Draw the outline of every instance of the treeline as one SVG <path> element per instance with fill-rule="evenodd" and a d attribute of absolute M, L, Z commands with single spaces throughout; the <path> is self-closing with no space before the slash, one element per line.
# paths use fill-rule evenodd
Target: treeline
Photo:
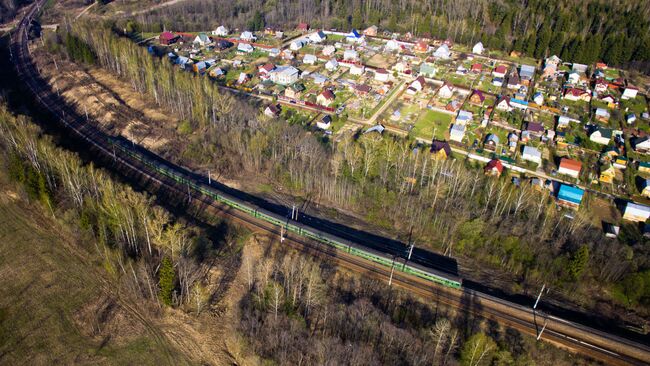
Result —
<path fill-rule="evenodd" d="M 557 296 L 584 302 L 587 298 L 592 306 L 612 299 L 606 290 L 629 274 L 650 267 L 647 242 L 634 225 L 623 226 L 623 237 L 630 240 L 612 241 L 603 237 L 600 226 L 591 221 L 589 195 L 574 220 L 568 220 L 557 210 L 553 199 L 546 190 L 537 191 L 527 183 L 515 188 L 506 177 L 495 179 L 486 177 L 477 169 L 468 169 L 462 161 L 433 161 L 425 147 L 414 148 L 413 142 L 387 135 L 360 134 L 332 144 L 316 139 L 301 127 L 265 118 L 260 113 L 261 107 L 222 92 L 207 78 L 202 78 L 177 70 L 165 59 L 157 59 L 111 28 L 76 22 L 74 33 L 94 48 L 100 65 L 131 83 L 135 91 L 149 94 L 154 100 L 187 122 L 182 124 L 185 134 L 159 152 L 167 158 L 201 171 L 211 169 L 227 177 L 258 176 L 308 200 L 356 213 L 378 226 L 406 241 L 411 233 L 418 245 L 456 257 L 471 264 L 462 274 L 470 278 L 495 284 L 495 278 L 504 278 L 498 286 L 518 291 L 531 287 L 536 289 L 541 282 L 552 283 Z M 181 155 L 174 149 L 179 146 L 183 149 Z M 577 253 L 587 248 L 586 256 Z"/>
<path fill-rule="evenodd" d="M 326 266 L 306 257 L 280 251 L 256 260 L 244 256 L 242 268 L 248 286 L 245 298 L 241 301 L 242 313 L 240 328 L 257 354 L 280 365 L 499 365 L 533 365 L 538 360 L 560 364 L 568 362 L 565 355 L 552 349 L 542 351 L 531 337 L 525 337 L 517 332 L 496 326 L 488 327 L 482 321 L 463 311 L 456 312 L 443 306 L 413 298 L 402 291 L 388 288 L 385 282 L 343 275 Z"/>
<path fill-rule="evenodd" d="M 452 1 L 436 0 L 424 2 L 416 0 L 401 1 L 381 0 L 321 0 L 317 1 L 299 0 L 262 1 L 242 0 L 224 3 L 205 0 L 191 0 L 136 16 L 147 30 L 157 32 L 162 30 L 193 31 L 212 29 L 223 23 L 232 27 L 259 29 L 264 26 L 274 26 L 287 29 L 294 26 L 300 21 L 311 23 L 312 27 L 334 28 L 343 30 L 360 29 L 372 25 L 394 32 L 410 32 L 416 36 L 449 39 L 459 43 L 472 44 L 481 40 L 488 48 L 510 52 L 517 51 L 539 58 L 556 54 L 566 61 L 588 63 L 601 60 L 615 66 L 628 66 L 650 72 L 650 2 L 627 0 L 616 2 L 601 0 L 578 1 L 546 0 L 532 0 L 524 2 L 512 0 L 468 0 Z"/>
<path fill-rule="evenodd" d="M 91 47 L 81 40 L 70 33 L 65 33 L 64 40 L 65 49 L 69 58 L 73 61 L 88 64 L 94 64 L 96 57 Z"/>
<path fill-rule="evenodd" d="M 0 153 L 11 179 L 21 185 L 30 199 L 41 203 L 46 211 L 67 225 L 78 235 L 77 240 L 81 243 L 95 243 L 95 247 L 86 247 L 91 251 L 95 251 L 109 274 L 118 279 L 118 283 L 141 299 L 173 306 L 181 306 L 190 311 L 198 311 L 208 303 L 209 295 L 201 260 L 197 258 L 198 246 L 218 248 L 217 243 L 211 244 L 204 232 L 192 226 L 188 226 L 178 221 L 162 208 L 154 204 L 153 198 L 135 192 L 125 185 L 116 182 L 102 170 L 98 170 L 92 165 L 84 165 L 76 155 L 56 147 L 50 139 L 42 136 L 38 128 L 24 117 L 17 117 L 8 112 L 4 106 L 0 106 Z M 210 257 L 215 253 L 204 252 L 201 258 Z"/>

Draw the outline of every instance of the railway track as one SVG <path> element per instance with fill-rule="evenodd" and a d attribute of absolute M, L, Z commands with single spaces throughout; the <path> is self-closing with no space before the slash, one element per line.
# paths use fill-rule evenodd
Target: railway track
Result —
<path fill-rule="evenodd" d="M 444 287 L 404 273 L 395 271 L 392 275 L 392 283 L 422 297 L 492 320 L 536 337 L 541 327 L 546 326 L 542 339 L 573 352 L 582 354 L 611 365 L 646 365 L 650 359 L 650 347 L 550 315 L 532 311 L 532 309 L 467 288 L 460 290 Z M 116 167 L 124 174 L 132 174 L 144 178 L 149 182 L 179 196 L 187 196 L 197 204 L 201 204 L 215 214 L 225 216 L 255 230 L 261 230 L 273 235 L 280 235 L 280 227 L 232 208 L 197 192 L 191 193 L 181 184 L 125 154 L 119 154 L 106 143 L 105 135 L 91 123 L 76 115 L 75 111 L 60 101 L 45 82 L 39 78 L 39 74 L 30 57 L 28 33 L 30 23 L 45 0 L 39 0 L 27 13 L 12 36 L 11 54 L 19 76 L 41 105 L 46 109 L 70 132 L 106 159 L 112 159 Z M 334 262 L 342 268 L 386 281 L 391 275 L 391 268 L 371 262 L 293 233 L 287 233 L 287 243 L 294 248 Z"/>

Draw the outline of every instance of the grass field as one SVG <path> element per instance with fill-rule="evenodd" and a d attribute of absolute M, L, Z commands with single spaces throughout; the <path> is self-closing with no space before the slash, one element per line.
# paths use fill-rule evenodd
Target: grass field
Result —
<path fill-rule="evenodd" d="M 84 249 L 69 241 L 71 234 L 59 223 L 54 220 L 40 207 L 31 206 L 10 189 L 3 172 L 0 176 L 0 235 L 0 344 L 0 364 L 14 365 L 83 364 L 187 364 L 185 360 L 161 338 L 159 333 L 141 318 L 135 306 L 131 309 L 108 290 L 106 272 Z M 95 248 L 89 242 L 88 248 Z"/>
<path fill-rule="evenodd" d="M 449 129 L 452 117 L 451 115 L 427 109 L 421 113 L 412 130 L 411 133 L 414 137 L 419 137 L 425 139 L 430 139 L 435 135 L 436 139 L 446 139 L 446 135 Z"/>

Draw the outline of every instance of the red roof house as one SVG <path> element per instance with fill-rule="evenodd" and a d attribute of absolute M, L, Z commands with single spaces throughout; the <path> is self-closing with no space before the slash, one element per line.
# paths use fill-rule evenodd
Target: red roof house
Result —
<path fill-rule="evenodd" d="M 502 173 L 504 168 L 501 161 L 498 159 L 493 159 L 485 166 L 484 171 L 486 175 L 491 175 L 500 176 Z"/>

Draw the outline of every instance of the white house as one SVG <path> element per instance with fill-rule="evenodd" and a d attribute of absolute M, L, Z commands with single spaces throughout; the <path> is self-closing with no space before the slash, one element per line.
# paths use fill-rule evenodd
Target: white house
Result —
<path fill-rule="evenodd" d="M 384 47 L 384 50 L 388 52 L 390 52 L 400 50 L 400 45 L 398 42 L 398 41 L 392 39 L 388 41 L 387 41 Z"/>
<path fill-rule="evenodd" d="M 631 99 L 635 98 L 638 92 L 638 88 L 631 86 L 628 85 L 624 90 L 620 98 L 625 100 L 627 99 Z"/>
<path fill-rule="evenodd" d="M 607 145 L 610 143 L 612 135 L 612 130 L 603 128 L 597 128 L 590 136 L 590 140 L 596 143 L 603 145 Z"/>
<path fill-rule="evenodd" d="M 250 53 L 254 51 L 254 47 L 247 43 L 239 43 L 237 49 L 239 52 Z"/>
<path fill-rule="evenodd" d="M 317 61 L 317 57 L 314 55 L 310 54 L 306 54 L 303 58 L 303 63 L 312 65 L 316 63 Z"/>
<path fill-rule="evenodd" d="M 252 41 L 256 40 L 256 37 L 252 32 L 248 31 L 243 31 L 240 36 L 240 40 L 248 41 Z"/>
<path fill-rule="evenodd" d="M 290 66 L 281 66 L 276 68 L 268 74 L 270 75 L 270 80 L 277 84 L 286 85 L 292 84 L 298 80 L 299 75 L 299 71 L 297 68 Z"/>
<path fill-rule="evenodd" d="M 540 92 L 536 92 L 533 97 L 533 102 L 538 105 L 542 106 L 544 102 L 544 98 L 542 93 Z"/>
<path fill-rule="evenodd" d="M 326 89 L 325 88 L 317 97 L 317 103 L 323 106 L 328 107 L 335 99 L 335 95 L 330 90 Z"/>
<path fill-rule="evenodd" d="M 293 51 L 296 51 L 302 48 L 306 43 L 304 40 L 296 40 L 291 43 L 289 48 Z"/>
<path fill-rule="evenodd" d="M 525 160 L 533 162 L 539 164 L 541 164 L 542 161 L 541 156 L 541 152 L 536 148 L 529 146 L 524 146 L 522 154 L 522 159 Z"/>
<path fill-rule="evenodd" d="M 238 78 L 237 83 L 238 84 L 242 84 L 246 83 L 249 79 L 248 75 L 246 73 L 242 72 L 241 72 Z"/>
<path fill-rule="evenodd" d="M 217 28 L 217 29 L 212 31 L 212 35 L 216 36 L 223 37 L 227 36 L 229 34 L 229 30 L 224 26 L 222 25 Z"/>
<path fill-rule="evenodd" d="M 447 44 L 443 44 L 434 52 L 433 56 L 440 59 L 449 59 L 451 55 L 451 53 Z"/>
<path fill-rule="evenodd" d="M 337 69 L 338 69 L 339 64 L 336 59 L 333 58 L 326 62 L 325 67 L 328 71 L 333 71 Z"/>
<path fill-rule="evenodd" d="M 625 118 L 627 123 L 630 124 L 634 123 L 637 119 L 635 114 L 633 113 L 628 113 Z"/>
<path fill-rule="evenodd" d="M 318 121 L 317 122 L 317 127 L 321 129 L 326 130 L 330 128 L 331 126 L 332 121 L 332 117 L 329 115 L 325 115 L 323 118 Z"/>
<path fill-rule="evenodd" d="M 211 43 L 212 42 L 210 38 L 204 33 L 201 33 L 197 35 L 193 41 L 193 43 L 198 45 L 201 46 L 205 46 Z"/>
<path fill-rule="evenodd" d="M 574 178 L 578 178 L 580 174 L 581 168 L 581 162 L 571 159 L 566 158 L 562 158 L 559 165 L 558 172 L 559 174 L 563 174 Z"/>
<path fill-rule="evenodd" d="M 363 75 L 363 74 L 365 71 L 365 66 L 361 65 L 354 64 L 350 66 L 350 74 L 353 75 Z"/>
<path fill-rule="evenodd" d="M 508 112 L 512 111 L 513 108 L 510 103 L 510 99 L 509 97 L 505 97 L 500 100 L 496 106 L 496 109 L 504 111 L 508 111 Z"/>
<path fill-rule="evenodd" d="M 344 51 L 343 59 L 346 60 L 354 61 L 358 60 L 358 58 L 359 56 L 357 51 L 352 49 L 349 49 Z"/>
<path fill-rule="evenodd" d="M 407 90 L 407 94 L 413 95 L 420 91 L 424 88 L 425 84 L 425 80 L 423 76 L 419 76 L 418 78 L 411 83 Z"/>
<path fill-rule="evenodd" d="M 477 54 L 482 54 L 484 51 L 484 47 L 482 43 L 483 42 L 478 42 L 473 46 L 472 53 Z"/>
<path fill-rule="evenodd" d="M 361 34 L 355 29 L 353 29 L 346 37 L 347 41 L 353 43 L 363 43 L 365 40 L 365 36 Z"/>
<path fill-rule="evenodd" d="M 450 130 L 450 140 L 460 142 L 462 142 L 463 139 L 465 134 L 466 128 L 466 126 L 461 124 L 452 124 Z"/>
<path fill-rule="evenodd" d="M 632 202 L 628 202 L 625 207 L 623 215 L 623 219 L 630 221 L 643 222 L 647 221 L 650 216 L 650 207 Z"/>
<path fill-rule="evenodd" d="M 580 80 L 580 75 L 578 72 L 574 71 L 570 71 L 567 76 L 567 81 L 571 84 L 577 84 Z"/>
<path fill-rule="evenodd" d="M 447 83 L 444 83 L 440 88 L 438 92 L 438 97 L 443 98 L 451 98 L 454 90 L 452 85 Z"/>
<path fill-rule="evenodd" d="M 387 70 L 382 68 L 378 69 L 376 69 L 375 72 L 374 79 L 377 81 L 383 82 L 387 82 L 389 79 L 389 74 Z"/>
<path fill-rule="evenodd" d="M 326 34 L 321 30 L 318 31 L 313 33 L 309 36 L 309 40 L 314 43 L 319 43 L 323 42 L 326 38 Z"/>

